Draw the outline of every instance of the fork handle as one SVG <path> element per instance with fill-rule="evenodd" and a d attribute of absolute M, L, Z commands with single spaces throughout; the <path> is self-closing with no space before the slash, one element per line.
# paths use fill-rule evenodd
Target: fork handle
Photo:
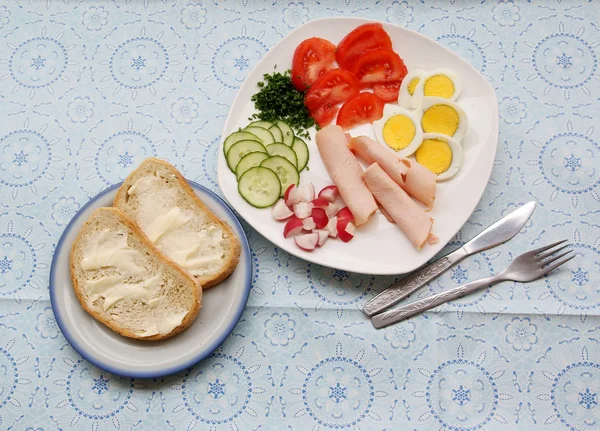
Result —
<path fill-rule="evenodd" d="M 503 277 L 491 276 L 465 284 L 419 300 L 403 305 L 392 310 L 375 315 L 372 319 L 373 325 L 378 329 L 400 322 L 449 301 L 454 300 L 466 295 L 503 280 Z"/>
<path fill-rule="evenodd" d="M 432 280 L 439 276 L 451 267 L 466 257 L 468 254 L 462 247 L 412 273 L 395 284 L 386 289 L 370 300 L 363 306 L 363 312 L 368 316 L 373 316 L 396 304 Z"/>

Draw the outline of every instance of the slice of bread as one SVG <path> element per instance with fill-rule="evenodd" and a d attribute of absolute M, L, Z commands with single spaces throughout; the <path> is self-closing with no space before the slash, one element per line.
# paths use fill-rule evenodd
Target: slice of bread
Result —
<path fill-rule="evenodd" d="M 204 289 L 217 285 L 234 271 L 240 257 L 240 243 L 228 225 L 217 218 L 203 203 L 177 169 L 167 162 L 154 158 L 148 158 L 134 171 L 128 176 L 118 191 L 113 205 L 121 210 L 130 218 L 137 223 L 159 250 L 169 257 L 199 281 Z"/>
<path fill-rule="evenodd" d="M 198 282 L 177 265 L 158 251 L 138 227 L 117 208 L 98 208 L 84 224 L 72 246 L 70 260 L 72 284 L 82 307 L 95 318 L 119 334 L 135 339 L 152 340 L 166 339 L 181 332 L 193 322 L 201 306 L 202 289 Z"/>

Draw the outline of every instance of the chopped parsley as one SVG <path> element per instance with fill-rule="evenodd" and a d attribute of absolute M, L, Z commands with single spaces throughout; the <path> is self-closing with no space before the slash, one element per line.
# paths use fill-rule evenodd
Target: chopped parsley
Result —
<path fill-rule="evenodd" d="M 254 94 L 251 99 L 254 103 L 258 113 L 254 114 L 249 120 L 259 119 L 266 121 L 274 122 L 282 120 L 295 130 L 300 137 L 309 138 L 308 129 L 316 125 L 304 104 L 304 93 L 295 89 L 292 83 L 290 70 L 283 73 L 277 72 L 270 74 L 264 74 L 264 81 L 257 84 L 260 89 L 258 93 Z"/>

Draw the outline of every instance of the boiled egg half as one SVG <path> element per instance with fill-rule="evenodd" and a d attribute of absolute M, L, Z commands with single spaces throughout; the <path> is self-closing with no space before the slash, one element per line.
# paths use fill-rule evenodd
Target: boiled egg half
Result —
<path fill-rule="evenodd" d="M 416 161 L 424 166 L 437 175 L 437 181 L 444 181 L 454 176 L 460 169 L 463 163 L 463 151 L 461 145 L 455 140 L 449 136 L 435 133 L 424 133 L 422 142 L 414 154 Z"/>
<path fill-rule="evenodd" d="M 466 113 L 460 106 L 455 103 L 443 98 L 433 97 L 425 97 L 423 100 L 421 123 L 422 129 L 424 133 L 436 133 L 445 135 L 451 137 L 457 142 L 461 142 L 464 137 L 468 127 L 468 121 Z"/>
<path fill-rule="evenodd" d="M 449 69 L 435 69 L 422 75 L 418 83 L 414 89 L 413 96 L 411 100 L 411 108 L 418 108 L 422 106 L 424 97 L 437 97 L 453 101 L 457 99 L 462 90 L 462 82 L 459 76 L 453 71 Z"/>
<path fill-rule="evenodd" d="M 419 69 L 415 69 L 414 71 L 410 71 L 403 79 L 399 91 L 398 104 L 402 107 L 409 109 L 413 107 L 412 101 L 415 91 L 424 76 L 428 75 L 426 71 Z"/>
<path fill-rule="evenodd" d="M 422 142 L 422 132 L 420 120 L 420 112 L 415 111 L 411 111 L 396 105 L 387 104 L 384 108 L 383 115 L 381 119 L 373 123 L 375 133 L 379 143 L 387 146 L 396 152 L 401 157 L 406 157 L 414 153 Z"/>

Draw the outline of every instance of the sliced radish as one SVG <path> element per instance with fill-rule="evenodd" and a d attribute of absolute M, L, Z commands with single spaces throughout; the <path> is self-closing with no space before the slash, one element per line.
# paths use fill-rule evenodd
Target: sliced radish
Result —
<path fill-rule="evenodd" d="M 334 216 L 330 218 L 326 228 L 329 234 L 329 236 L 334 238 L 338 236 L 338 234 L 337 225 L 338 221 L 336 216 Z"/>
<path fill-rule="evenodd" d="M 337 223 L 337 227 L 339 238 L 344 242 L 349 242 L 354 236 L 355 230 L 355 226 L 353 223 L 346 220 L 342 220 L 338 219 Z"/>
<path fill-rule="evenodd" d="M 326 227 L 329 221 L 329 217 L 327 215 L 325 210 L 321 208 L 313 208 L 311 212 L 311 218 L 313 219 L 317 229 L 322 229 Z"/>
<path fill-rule="evenodd" d="M 352 222 L 354 221 L 354 217 L 350 211 L 347 207 L 344 207 L 336 214 L 339 221 L 340 220 L 345 221 Z"/>
<path fill-rule="evenodd" d="M 325 199 L 330 202 L 334 202 L 339 194 L 338 189 L 335 185 L 331 185 L 324 188 L 319 192 L 318 197 L 318 198 L 322 198 Z"/>
<path fill-rule="evenodd" d="M 325 207 L 326 215 L 330 218 L 336 215 L 338 212 L 340 208 L 337 204 L 333 203 L 332 203 Z"/>
<path fill-rule="evenodd" d="M 284 199 L 280 199 L 272 208 L 272 215 L 274 219 L 279 221 L 286 220 L 294 214 L 289 208 L 286 204 Z"/>
<path fill-rule="evenodd" d="M 324 208 L 324 209 L 330 205 L 330 202 L 327 200 L 323 198 L 316 198 L 311 201 L 315 208 L 316 207 Z"/>
<path fill-rule="evenodd" d="M 302 232 L 303 228 L 303 221 L 294 215 L 290 219 L 286 224 L 284 228 L 283 234 L 285 238 L 289 238 L 293 236 L 297 235 Z"/>
<path fill-rule="evenodd" d="M 294 242 L 295 240 L 296 245 L 302 249 L 309 251 L 314 250 L 318 242 L 319 236 L 317 233 L 307 233 L 309 234 L 304 234 L 294 237 Z"/>
<path fill-rule="evenodd" d="M 310 231 L 314 230 L 317 226 L 313 218 L 314 217 L 307 217 L 302 220 L 304 230 L 309 231 Z"/>
<path fill-rule="evenodd" d="M 316 229 L 312 232 L 318 234 L 318 245 L 321 246 L 326 242 L 329 236 L 329 232 L 327 230 L 323 229 Z"/>
<path fill-rule="evenodd" d="M 300 196 L 300 201 L 303 202 L 309 202 L 313 200 L 315 196 L 315 192 L 314 187 L 312 183 L 308 183 L 298 188 Z"/>
<path fill-rule="evenodd" d="M 284 199 L 286 203 L 286 204 L 290 209 L 295 204 L 299 203 L 301 201 L 300 196 L 299 189 L 295 184 L 291 184 L 286 190 L 284 194 Z"/>
<path fill-rule="evenodd" d="M 294 205 L 293 208 L 294 214 L 301 219 L 303 219 L 310 216 L 312 211 L 313 207 L 312 203 L 308 202 L 301 202 L 299 203 Z"/>

